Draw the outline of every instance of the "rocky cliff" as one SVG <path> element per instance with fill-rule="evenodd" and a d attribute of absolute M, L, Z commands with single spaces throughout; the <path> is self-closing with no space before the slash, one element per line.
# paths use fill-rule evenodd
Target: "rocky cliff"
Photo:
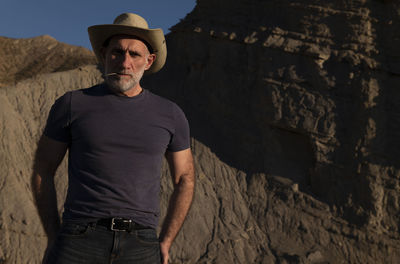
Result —
<path fill-rule="evenodd" d="M 241 187 L 247 187 L 242 193 L 250 212 L 270 242 L 262 244 L 270 249 L 276 260 L 292 258 L 294 262 L 307 262 L 307 254 L 321 253 L 321 258 L 328 262 L 385 263 L 399 262 L 399 142 L 397 130 L 400 126 L 397 88 L 400 80 L 399 17 L 400 5 L 393 1 L 332 1 L 325 3 L 318 1 L 237 1 L 228 4 L 224 1 L 199 1 L 195 10 L 173 29 L 169 37 L 169 57 L 167 67 L 150 84 L 156 88 L 159 82 L 165 84 L 158 90 L 164 95 L 180 102 L 190 118 L 194 137 L 209 147 L 223 162 L 245 174 L 243 178 L 235 177 Z M 275 190 L 271 182 L 276 178 L 283 179 L 289 190 Z"/>
<path fill-rule="evenodd" d="M 167 35 L 168 55 L 167 64 L 162 71 L 144 80 L 143 86 L 175 101 L 184 109 L 191 125 L 192 143 L 198 179 L 193 207 L 172 251 L 172 263 L 400 263 L 399 213 L 400 183 L 399 151 L 400 105 L 397 101 L 400 69 L 400 5 L 395 1 L 353 0 L 331 1 L 259 1 L 253 0 L 225 1 L 199 0 L 195 9 Z M 1 147 L 0 196 L 0 263 L 38 263 L 45 246 L 45 239 L 32 202 L 29 183 L 33 152 L 52 102 L 66 91 L 89 86 L 102 80 L 96 66 L 88 66 L 69 71 L 40 75 L 0 90 Z M 162 177 L 162 207 L 164 212 L 171 187 L 165 165 Z M 61 204 L 65 192 L 66 168 L 64 163 L 56 174 Z"/>

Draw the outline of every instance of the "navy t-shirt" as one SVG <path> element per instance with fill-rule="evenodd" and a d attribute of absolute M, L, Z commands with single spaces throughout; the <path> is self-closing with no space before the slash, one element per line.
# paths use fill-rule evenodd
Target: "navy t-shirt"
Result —
<path fill-rule="evenodd" d="M 158 224 L 159 208 L 160 173 L 163 154 L 167 151 L 174 152 L 190 148 L 190 139 L 188 123 L 182 110 L 174 103 L 156 95 L 145 89 L 138 95 L 134 97 L 118 96 L 112 92 L 103 84 L 91 88 L 68 92 L 55 101 L 50 112 L 44 134 L 49 137 L 69 144 L 69 183 L 63 217 L 64 221 L 88 222 L 96 219 L 112 217 L 122 217 L 132 219 L 137 223 L 155 228 Z"/>

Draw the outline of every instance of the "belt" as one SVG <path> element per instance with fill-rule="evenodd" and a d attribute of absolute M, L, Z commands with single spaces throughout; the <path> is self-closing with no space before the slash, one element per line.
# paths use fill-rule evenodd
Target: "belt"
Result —
<path fill-rule="evenodd" d="M 96 222 L 96 225 L 106 226 L 109 230 L 116 231 L 123 231 L 130 232 L 136 230 L 146 229 L 150 228 L 136 223 L 131 220 L 132 219 L 116 218 L 104 218 L 106 219 L 101 219 Z"/>

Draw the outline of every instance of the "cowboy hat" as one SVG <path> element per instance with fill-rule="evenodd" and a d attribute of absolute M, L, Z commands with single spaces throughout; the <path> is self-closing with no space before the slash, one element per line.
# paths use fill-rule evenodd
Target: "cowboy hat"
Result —
<path fill-rule="evenodd" d="M 156 54 L 156 59 L 146 73 L 154 73 L 160 70 L 165 64 L 167 52 L 165 40 L 163 32 L 161 28 L 153 29 L 149 29 L 146 20 L 137 14 L 129 13 L 125 13 L 120 15 L 114 20 L 113 24 L 95 25 L 88 28 L 89 38 L 94 52 L 100 64 L 103 64 L 101 53 L 101 50 L 106 41 L 111 37 L 115 35 L 130 35 L 135 36 L 147 43 L 144 44 L 151 45 L 152 53 Z"/>

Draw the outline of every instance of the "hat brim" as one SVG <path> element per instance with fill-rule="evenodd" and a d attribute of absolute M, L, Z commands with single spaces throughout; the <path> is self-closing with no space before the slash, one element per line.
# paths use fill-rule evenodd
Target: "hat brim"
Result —
<path fill-rule="evenodd" d="M 88 30 L 89 38 L 94 52 L 100 64 L 103 66 L 103 60 L 101 54 L 101 50 L 106 40 L 115 35 L 129 35 L 136 36 L 146 41 L 152 48 L 153 52 L 156 56 L 156 59 L 151 66 L 145 73 L 154 73 L 160 70 L 164 66 L 166 59 L 167 54 L 166 43 L 164 35 L 162 29 L 146 29 L 123 25 L 108 24 L 106 25 L 97 25 L 89 27 Z"/>

